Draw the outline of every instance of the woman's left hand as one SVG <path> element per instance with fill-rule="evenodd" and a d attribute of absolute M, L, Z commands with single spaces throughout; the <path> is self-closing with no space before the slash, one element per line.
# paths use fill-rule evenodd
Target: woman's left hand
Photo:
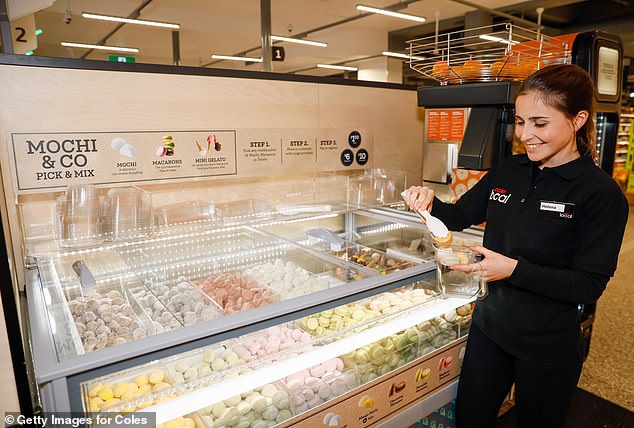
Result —
<path fill-rule="evenodd" d="M 467 273 L 473 273 L 479 275 L 480 278 L 488 282 L 508 278 L 513 272 L 518 262 L 514 259 L 505 256 L 499 253 L 489 250 L 482 246 L 471 246 L 470 249 L 485 256 L 482 260 L 476 263 L 468 264 L 457 264 L 450 267 L 451 269 L 461 271 Z"/>

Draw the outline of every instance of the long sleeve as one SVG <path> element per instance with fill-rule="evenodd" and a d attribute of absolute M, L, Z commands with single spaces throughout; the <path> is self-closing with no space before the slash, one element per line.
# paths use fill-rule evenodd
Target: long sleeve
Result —
<path fill-rule="evenodd" d="M 559 269 L 532 264 L 520 256 L 517 265 L 512 275 L 508 278 L 508 282 L 516 286 L 550 298 L 569 303 L 584 304 L 595 302 L 601 295 L 605 289 L 610 277 L 602 274 L 577 270 Z M 498 286 L 504 287 L 503 283 Z"/>
<path fill-rule="evenodd" d="M 457 231 L 463 230 L 473 225 L 481 223 L 485 221 L 488 198 L 489 181 L 493 172 L 489 170 L 473 187 L 460 197 L 455 204 L 443 202 L 435 196 L 431 213 L 443 221 L 450 230 Z"/>

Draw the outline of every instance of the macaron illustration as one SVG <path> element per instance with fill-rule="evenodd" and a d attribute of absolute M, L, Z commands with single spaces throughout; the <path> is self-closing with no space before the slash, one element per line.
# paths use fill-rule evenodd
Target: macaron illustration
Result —
<path fill-rule="evenodd" d="M 163 146 L 165 149 L 165 156 L 173 156 L 174 154 L 175 143 L 174 142 L 172 136 L 168 135 L 162 137 L 163 142 Z"/>
<path fill-rule="evenodd" d="M 424 368 L 426 369 L 419 368 L 416 373 L 415 377 L 415 381 L 417 382 L 422 381 L 426 379 L 430 376 L 431 372 L 431 368 Z"/>
<path fill-rule="evenodd" d="M 163 144 L 156 149 L 156 154 L 158 157 L 169 156 L 173 156 L 174 154 L 174 144 L 172 136 L 162 136 Z"/>

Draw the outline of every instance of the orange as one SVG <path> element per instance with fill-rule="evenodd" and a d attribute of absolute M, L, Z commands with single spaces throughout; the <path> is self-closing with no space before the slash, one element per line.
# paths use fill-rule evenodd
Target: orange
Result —
<path fill-rule="evenodd" d="M 466 61 L 463 65 L 464 69 L 472 69 L 479 70 L 487 67 L 479 61 L 473 60 L 468 60 L 470 61 Z"/>
<path fill-rule="evenodd" d="M 439 61 L 434 64 L 432 71 L 433 76 L 434 75 L 441 76 L 446 76 L 451 73 L 450 72 L 450 68 L 447 62 L 443 61 Z"/>
<path fill-rule="evenodd" d="M 465 70 L 463 66 L 456 66 L 452 67 L 453 72 L 448 75 L 453 78 L 454 78 L 458 76 L 460 77 L 464 77 L 465 73 L 469 71 L 467 70 Z"/>
<path fill-rule="evenodd" d="M 535 58 L 536 59 L 531 59 L 521 63 L 520 64 L 528 74 L 531 74 L 544 66 L 543 65 L 542 63 L 539 59 Z"/>
<path fill-rule="evenodd" d="M 497 61 L 493 63 L 492 63 L 490 67 L 491 69 L 492 70 L 497 72 L 501 70 L 503 68 L 505 68 L 505 61 Z"/>

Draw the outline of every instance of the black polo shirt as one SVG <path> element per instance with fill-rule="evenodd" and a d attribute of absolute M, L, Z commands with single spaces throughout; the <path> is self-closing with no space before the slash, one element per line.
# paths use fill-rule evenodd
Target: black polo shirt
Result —
<path fill-rule="evenodd" d="M 435 199 L 432 213 L 442 219 L 451 230 L 459 230 L 486 221 L 483 243 L 486 248 L 518 260 L 517 266 L 510 278 L 489 283 L 489 296 L 477 302 L 472 321 L 498 345 L 516 357 L 528 362 L 555 367 L 583 357 L 583 342 L 579 325 L 578 304 L 594 302 L 598 299 L 615 270 L 628 214 L 628 203 L 621 190 L 610 176 L 594 164 L 588 155 L 556 167 L 540 169 L 524 155 L 516 155 L 503 160 L 453 205 Z"/>

